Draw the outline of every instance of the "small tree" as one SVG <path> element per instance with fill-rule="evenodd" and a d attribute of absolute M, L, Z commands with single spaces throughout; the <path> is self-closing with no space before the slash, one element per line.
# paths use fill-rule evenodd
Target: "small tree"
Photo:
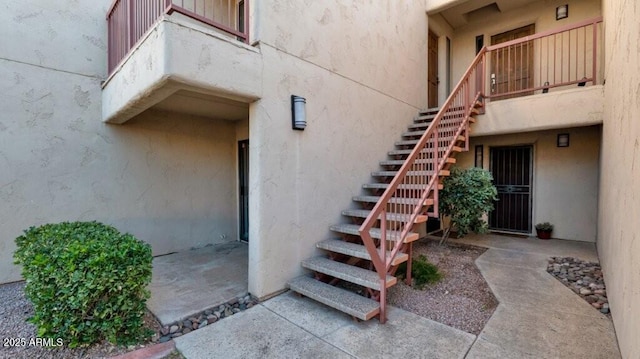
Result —
<path fill-rule="evenodd" d="M 440 244 L 444 243 L 448 238 L 453 227 L 457 229 L 458 239 L 470 232 L 481 233 L 486 233 L 488 226 L 487 222 L 482 218 L 484 214 L 494 209 L 493 202 L 497 200 L 497 190 L 492 182 L 493 178 L 490 172 L 479 168 L 462 169 L 458 168 L 453 168 L 449 176 L 443 182 L 443 189 L 439 195 L 439 209 L 441 220 L 445 215 L 450 217 L 449 225 L 445 228 Z"/>

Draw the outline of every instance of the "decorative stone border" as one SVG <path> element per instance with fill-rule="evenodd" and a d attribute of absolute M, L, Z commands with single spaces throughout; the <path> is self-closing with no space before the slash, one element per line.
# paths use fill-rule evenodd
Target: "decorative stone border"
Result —
<path fill-rule="evenodd" d="M 599 264 L 570 257 L 551 257 L 548 261 L 547 271 L 555 277 L 599 311 L 604 314 L 610 315 L 610 311 L 603 274 Z"/>
<path fill-rule="evenodd" d="M 254 297 L 249 294 L 235 298 L 228 302 L 219 306 L 211 308 L 182 320 L 163 327 L 160 331 L 153 336 L 153 341 L 163 343 L 175 338 L 191 332 L 195 330 L 203 328 L 216 322 L 219 320 L 243 311 L 256 305 L 259 301 Z"/>

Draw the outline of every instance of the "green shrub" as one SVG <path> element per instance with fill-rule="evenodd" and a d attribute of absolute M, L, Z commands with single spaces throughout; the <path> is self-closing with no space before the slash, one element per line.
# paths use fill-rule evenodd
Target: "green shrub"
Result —
<path fill-rule="evenodd" d="M 442 279 L 442 275 L 435 264 L 430 263 L 424 254 L 412 260 L 412 276 L 415 288 L 421 290 L 428 284 L 436 283 Z M 397 276 L 406 277 L 406 262 L 399 265 L 397 272 Z"/>
<path fill-rule="evenodd" d="M 16 239 L 17 249 L 14 255 L 14 263 L 23 265 L 22 274 L 26 281 L 25 294 L 34 305 L 34 315 L 28 320 L 37 326 L 39 338 L 61 338 L 70 347 L 88 345 L 105 339 L 113 343 L 127 345 L 135 343 L 150 335 L 149 331 L 143 327 L 143 318 L 149 293 L 146 287 L 151 281 L 151 247 L 129 234 L 122 234 L 112 227 L 96 222 L 65 222 L 28 228 L 24 234 Z"/>
<path fill-rule="evenodd" d="M 441 242 L 446 240 L 452 228 L 455 227 L 459 238 L 464 237 L 468 232 L 485 233 L 489 227 L 483 217 L 483 215 L 494 209 L 493 203 L 498 200 L 496 187 L 492 183 L 493 179 L 491 173 L 486 170 L 478 168 L 463 169 L 457 168 L 453 168 L 449 176 L 443 182 L 443 189 L 440 193 L 439 202 L 439 209 L 441 216 L 450 216 L 449 226 L 445 230 Z"/>

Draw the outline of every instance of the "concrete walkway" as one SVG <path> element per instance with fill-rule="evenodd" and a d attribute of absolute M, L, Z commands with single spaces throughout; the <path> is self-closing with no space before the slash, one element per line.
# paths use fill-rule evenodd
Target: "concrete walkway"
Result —
<path fill-rule="evenodd" d="M 376 319 L 358 324 L 343 314 L 306 298 L 299 298 L 289 292 L 207 327 L 175 339 L 176 347 L 187 359 L 208 358 L 383 358 L 391 357 L 422 358 L 620 358 L 612 323 L 607 317 L 601 314 L 546 272 L 546 261 L 549 256 L 572 256 L 588 260 L 597 260 L 594 244 L 565 241 L 545 241 L 497 236 L 470 237 L 459 241 L 491 248 L 475 261 L 500 303 L 493 316 L 478 337 L 396 308 L 390 308 L 388 324 L 380 325 Z"/>

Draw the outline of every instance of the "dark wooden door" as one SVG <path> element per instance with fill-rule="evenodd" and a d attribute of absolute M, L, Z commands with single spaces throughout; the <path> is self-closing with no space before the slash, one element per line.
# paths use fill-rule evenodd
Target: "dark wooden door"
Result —
<path fill-rule="evenodd" d="M 239 192 L 239 231 L 240 240 L 245 241 L 249 241 L 249 195 L 248 191 L 249 185 L 249 140 L 238 141 L 238 148 Z"/>
<path fill-rule="evenodd" d="M 491 91 L 492 95 L 508 94 L 502 96 L 498 96 L 492 99 L 498 100 L 533 94 L 531 91 L 522 91 L 533 87 L 533 42 L 529 41 L 524 43 L 505 47 L 491 52 Z M 530 35 L 535 34 L 535 25 L 532 24 L 527 26 L 496 35 L 491 37 L 491 44 L 495 45 Z"/>
<path fill-rule="evenodd" d="M 518 146 L 516 147 L 499 147 L 490 149 L 490 165 L 495 185 L 498 191 L 498 200 L 495 204 L 495 209 L 489 215 L 489 229 L 512 232 L 531 233 L 532 229 L 531 224 L 532 218 L 531 214 L 532 196 L 532 146 Z"/>
<path fill-rule="evenodd" d="M 438 38 L 433 32 L 429 31 L 428 38 L 428 106 L 431 108 L 438 107 L 438 42 Z"/>

